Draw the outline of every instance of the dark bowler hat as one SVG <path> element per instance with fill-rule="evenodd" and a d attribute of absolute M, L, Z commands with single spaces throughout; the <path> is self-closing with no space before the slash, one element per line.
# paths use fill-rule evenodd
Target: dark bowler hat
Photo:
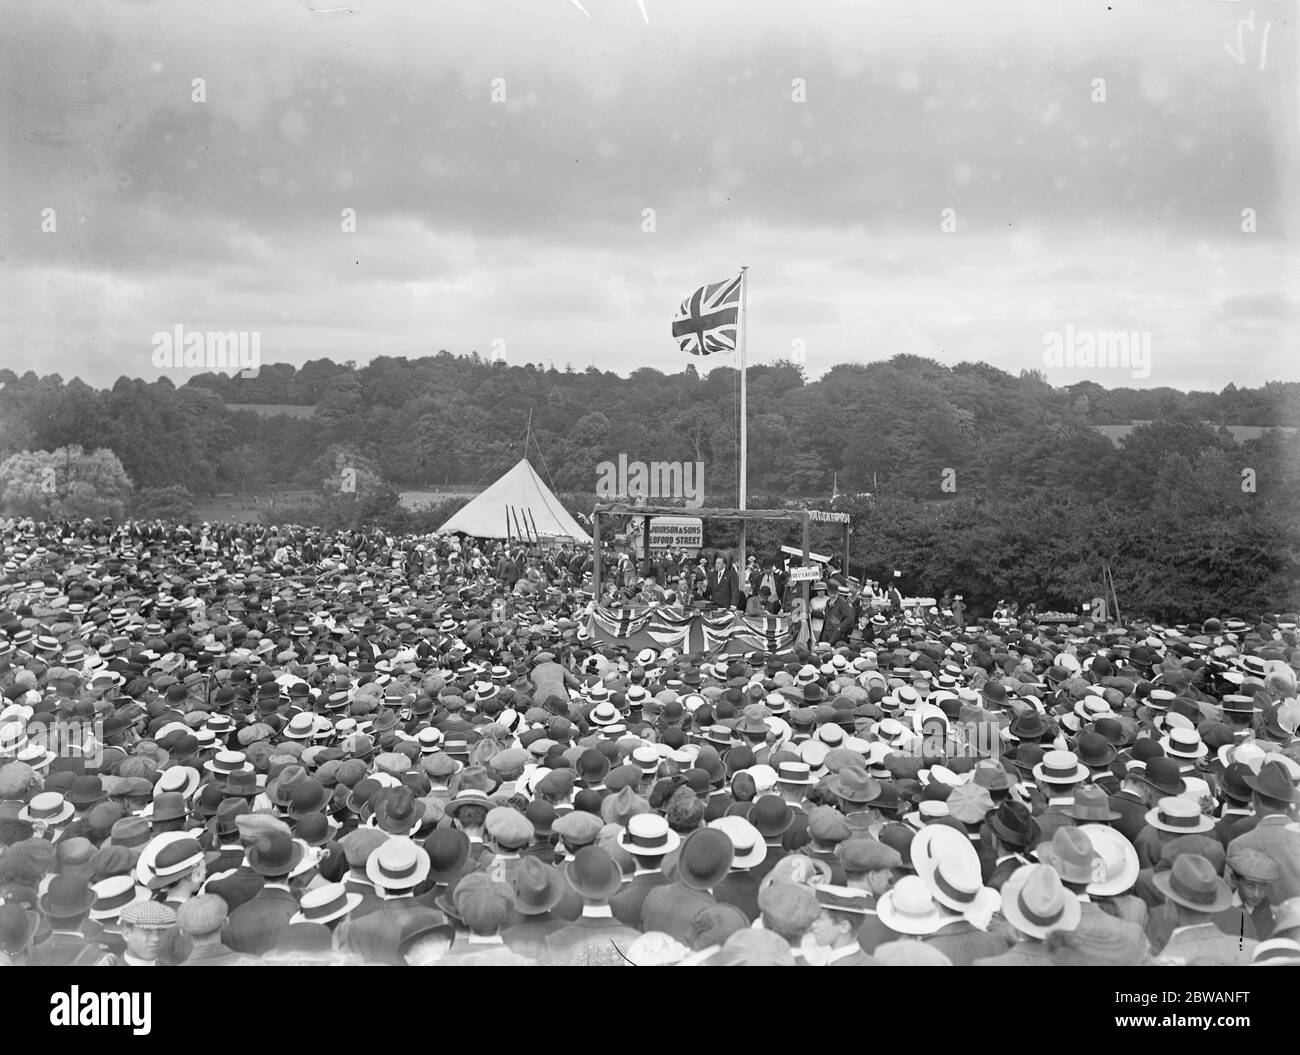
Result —
<path fill-rule="evenodd" d="M 1177 760 L 1163 756 L 1150 758 L 1146 763 L 1144 770 L 1136 771 L 1131 775 L 1166 795 L 1175 796 L 1182 794 L 1186 786 Z"/>
<path fill-rule="evenodd" d="M 683 842 L 677 860 L 677 875 L 683 884 L 695 890 L 709 890 L 725 877 L 731 866 L 734 855 L 734 847 L 730 838 L 723 832 L 715 828 L 703 828 L 692 831 Z"/>
<path fill-rule="evenodd" d="M 423 846 L 430 859 L 429 878 L 438 883 L 448 882 L 460 874 L 468 858 L 470 843 L 464 832 L 454 828 L 438 828 L 424 840 Z"/>
<path fill-rule="evenodd" d="M 579 850 L 565 868 L 565 877 L 576 892 L 586 899 L 604 901 L 617 892 L 622 883 L 622 871 L 607 851 L 597 846 L 586 846 Z"/>
<path fill-rule="evenodd" d="M 75 918 L 90 910 L 95 900 L 95 895 L 86 878 L 80 875 L 62 874 L 54 877 L 50 882 L 45 894 L 40 897 L 39 906 L 42 912 L 51 919 L 55 920 Z"/>

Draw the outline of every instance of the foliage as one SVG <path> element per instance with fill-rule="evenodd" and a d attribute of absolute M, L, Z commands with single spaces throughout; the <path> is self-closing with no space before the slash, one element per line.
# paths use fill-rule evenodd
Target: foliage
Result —
<path fill-rule="evenodd" d="M 187 522 L 193 520 L 196 514 L 195 501 L 190 491 L 182 485 L 177 484 L 164 487 L 145 488 L 136 493 L 131 504 L 131 515 L 136 518 L 150 520 L 156 519 L 181 522 Z"/>
<path fill-rule="evenodd" d="M 1015 376 L 981 363 L 946 365 L 913 356 L 837 366 L 813 382 L 790 362 L 753 366 L 749 372 L 749 505 L 830 507 L 833 486 L 841 495 L 834 507 L 854 513 L 850 570 L 884 580 L 897 568 L 911 593 L 961 592 L 976 609 L 1004 598 L 1069 609 L 1100 593 L 1104 565 L 1113 571 L 1122 611 L 1183 619 L 1212 610 L 1299 607 L 1300 435 L 1270 434 L 1239 444 L 1223 426 L 1300 426 L 1300 384 L 1272 382 L 1260 388 L 1185 393 L 1170 389 L 1108 389 L 1090 381 L 1055 389 L 1034 371 Z M 674 375 L 643 367 L 627 378 L 603 371 L 513 366 L 442 352 L 423 358 L 376 356 L 363 367 L 318 358 L 301 366 L 264 365 L 256 378 L 208 374 L 177 388 L 171 379 L 121 379 L 109 390 L 97 391 L 79 381 L 0 371 L 0 457 L 76 446 L 113 452 L 137 487 L 252 494 L 272 481 L 309 489 L 313 498 L 276 506 L 266 519 L 341 527 L 367 523 L 398 531 L 436 528 L 463 498 L 417 513 L 399 506 L 395 488 L 461 485 L 471 492 L 490 483 L 526 454 L 571 513 L 589 515 L 599 461 L 702 461 L 707 505 L 737 502 L 737 372 L 724 364 L 702 376 L 691 363 Z M 50 516 L 80 493 L 31 491 L 31 463 L 9 472 L 26 481 L 0 493 L 10 511 Z M 798 532 L 754 525 L 746 536 L 750 550 L 767 556 Z M 225 404 L 313 404 L 312 418 L 264 417 Z M 831 524 L 813 528 L 813 548 L 839 554 L 843 533 Z M 736 525 L 716 522 L 706 529 L 709 546 L 735 547 Z M 1096 427 L 1144 421 L 1116 446 Z M 356 469 L 356 492 L 341 488 L 343 468 Z"/>
<path fill-rule="evenodd" d="M 23 451 L 13 454 L 0 463 L 0 510 L 9 515 L 55 519 L 121 517 L 133 486 L 114 452 L 102 448 L 87 452 L 77 445 L 51 450 Z"/>

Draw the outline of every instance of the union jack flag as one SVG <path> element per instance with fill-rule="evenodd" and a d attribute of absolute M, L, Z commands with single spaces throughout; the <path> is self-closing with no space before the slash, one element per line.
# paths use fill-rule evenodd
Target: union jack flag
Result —
<path fill-rule="evenodd" d="M 740 305 L 742 276 L 707 285 L 696 290 L 681 303 L 672 325 L 672 333 L 682 351 L 698 356 L 736 350 Z"/>

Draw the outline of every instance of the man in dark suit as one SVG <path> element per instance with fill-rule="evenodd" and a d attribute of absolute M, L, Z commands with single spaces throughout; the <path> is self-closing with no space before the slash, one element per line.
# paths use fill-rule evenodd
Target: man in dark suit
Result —
<path fill-rule="evenodd" d="M 840 581 L 833 577 L 826 582 L 828 595 L 823 614 L 823 623 L 820 640 L 831 644 L 848 637 L 857 624 L 852 604 L 840 591 Z"/>
<path fill-rule="evenodd" d="M 1226 850 L 1234 835 L 1234 827 L 1247 818 L 1255 819 L 1250 806 L 1252 791 L 1244 781 L 1245 776 L 1252 774 L 1252 770 L 1245 763 L 1231 763 L 1220 775 L 1217 782 L 1223 802 L 1219 820 L 1215 823 L 1214 834 Z"/>
<path fill-rule="evenodd" d="M 525 857 L 520 866 L 510 874 L 509 881 L 513 896 L 514 911 L 523 920 L 506 928 L 501 934 L 504 943 L 511 951 L 534 960 L 538 959 L 545 953 L 547 939 L 557 931 L 569 925 L 570 921 L 555 915 L 553 911 L 563 896 L 565 883 L 558 869 L 533 857 Z"/>
<path fill-rule="evenodd" d="M 581 917 L 547 937 L 544 962 L 551 965 L 578 966 L 620 966 L 626 964 L 626 950 L 642 933 L 616 920 L 608 903 L 622 884 L 621 870 L 605 850 L 597 846 L 588 846 L 578 851 L 573 860 L 565 864 L 563 873 L 567 882 L 584 899 Z"/>
<path fill-rule="evenodd" d="M 234 951 L 260 956 L 274 947 L 282 930 L 288 926 L 290 918 L 300 910 L 298 899 L 289 889 L 289 874 L 301 861 L 304 849 L 283 831 L 273 831 L 260 837 L 248 852 L 248 866 L 264 880 L 264 886 L 257 895 L 234 910 L 227 921 L 225 944 Z"/>
<path fill-rule="evenodd" d="M 1147 784 L 1133 776 L 1126 776 L 1122 781 L 1120 791 L 1107 797 L 1110 809 L 1119 813 L 1120 817 L 1111 824 L 1132 843 L 1136 843 L 1139 834 L 1146 825 L 1146 815 L 1150 808 L 1151 790 Z"/>
<path fill-rule="evenodd" d="M 749 869 L 765 860 L 766 846 L 762 836 L 755 827 L 742 817 L 732 815 L 720 819 L 713 823 L 732 840 L 734 853 L 732 866 L 726 877 L 719 882 L 713 891 L 715 900 L 720 904 L 729 904 L 741 911 L 750 923 L 759 917 L 758 895 L 761 879 Z"/>
<path fill-rule="evenodd" d="M 1024 855 L 1029 848 L 1038 846 L 1041 833 L 1027 806 L 1011 800 L 1001 802 L 995 812 L 989 815 L 987 826 L 993 851 L 992 866 L 984 884 L 999 892 L 1008 878 L 1019 868 L 1032 862 Z"/>
<path fill-rule="evenodd" d="M 660 868 L 664 857 L 680 844 L 680 837 L 670 829 L 667 822 L 661 815 L 648 813 L 631 817 L 619 840 L 621 847 L 635 858 L 636 867 L 632 877 L 609 901 L 615 918 L 628 926 L 640 929 L 643 905 L 650 892 L 669 881 Z"/>
<path fill-rule="evenodd" d="M 715 560 L 713 569 L 709 572 L 708 587 L 709 599 L 716 607 L 734 609 L 740 607 L 741 590 L 738 571 L 728 555 L 718 555 Z"/>
<path fill-rule="evenodd" d="M 695 920 L 701 911 L 716 906 L 717 902 L 710 892 L 728 873 L 734 853 L 732 841 L 723 833 L 711 827 L 693 830 L 683 841 L 679 850 L 676 880 L 651 890 L 643 905 L 641 926 L 644 931 L 662 931 L 689 946 L 695 939 Z"/>
<path fill-rule="evenodd" d="M 27 962 L 29 966 L 99 966 L 111 964 L 114 959 L 110 951 L 89 939 L 84 932 L 96 896 L 84 877 L 70 874 L 54 876 L 39 903 L 39 907 L 53 928 L 49 936 L 34 946 Z"/>

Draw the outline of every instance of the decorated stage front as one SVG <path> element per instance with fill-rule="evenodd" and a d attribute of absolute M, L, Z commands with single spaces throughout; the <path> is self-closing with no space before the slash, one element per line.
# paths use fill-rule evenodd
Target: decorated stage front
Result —
<path fill-rule="evenodd" d="M 717 655 L 741 655 L 754 652 L 775 653 L 788 651 L 807 639 L 806 621 L 785 616 L 748 616 L 733 610 L 704 610 L 664 605 L 615 608 L 596 607 L 590 619 L 589 630 L 594 640 L 604 644 L 623 645 L 635 652 L 649 647 L 659 651 L 669 647 L 681 653 L 701 652 Z"/>

